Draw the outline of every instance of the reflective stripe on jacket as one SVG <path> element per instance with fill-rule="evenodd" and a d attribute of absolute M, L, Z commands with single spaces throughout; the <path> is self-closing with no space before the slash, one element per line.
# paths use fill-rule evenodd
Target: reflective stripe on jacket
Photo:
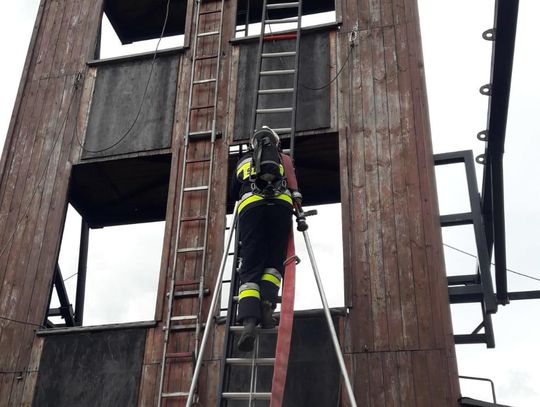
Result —
<path fill-rule="evenodd" d="M 242 194 L 238 208 L 238 212 L 239 214 L 248 207 L 253 207 L 269 203 L 274 203 L 286 206 L 292 208 L 293 203 L 290 191 L 288 189 L 276 196 L 272 197 L 267 197 L 254 193 L 251 189 L 251 185 L 250 176 L 255 174 L 251 164 L 252 164 L 252 156 L 247 156 L 238 163 L 236 170 L 236 179 L 242 184 L 241 191 Z M 285 172 L 284 167 L 280 163 L 280 172 L 283 176 Z"/>

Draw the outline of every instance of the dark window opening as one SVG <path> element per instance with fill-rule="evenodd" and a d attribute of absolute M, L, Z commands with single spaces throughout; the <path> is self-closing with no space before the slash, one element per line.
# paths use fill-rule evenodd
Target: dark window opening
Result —
<path fill-rule="evenodd" d="M 184 37 L 186 22 L 186 14 L 187 0 L 170 0 L 169 9 L 167 13 L 167 0 L 152 1 L 148 0 L 106 0 L 101 26 L 99 51 L 97 57 L 103 59 L 149 52 L 155 52 L 159 41 L 159 50 L 181 47 L 184 45 Z"/>
<path fill-rule="evenodd" d="M 48 327 L 99 325 L 154 320 L 163 241 L 171 155 L 165 154 L 154 156 L 80 164 L 73 166 L 68 207 L 57 270 L 61 270 L 61 278 L 53 285 L 47 323 Z M 83 238 L 86 230 L 87 240 Z"/>
<path fill-rule="evenodd" d="M 331 102 L 331 68 L 331 49 L 333 45 L 328 31 L 319 31 L 303 34 L 300 48 L 296 125 L 297 132 L 318 131 L 324 131 L 332 127 Z M 256 71 L 253 67 L 253 62 L 257 60 L 258 44 L 254 41 L 241 43 L 238 67 L 238 77 L 236 94 L 234 132 L 234 141 L 244 140 L 248 138 L 251 125 L 250 121 L 255 100 L 255 89 L 257 85 Z M 287 112 L 283 114 L 259 114 L 257 120 L 257 127 L 264 125 L 276 128 L 285 128 L 290 127 L 290 116 Z M 280 95 L 270 94 L 260 96 L 258 102 L 258 108 L 269 108 L 290 106 L 292 95 Z M 292 78 L 280 75 L 262 77 L 259 89 L 292 88 Z M 292 69 L 293 58 L 264 58 L 262 70 L 275 70 Z M 294 50 L 295 44 L 293 39 L 269 42 L 266 52 L 280 52 Z"/>

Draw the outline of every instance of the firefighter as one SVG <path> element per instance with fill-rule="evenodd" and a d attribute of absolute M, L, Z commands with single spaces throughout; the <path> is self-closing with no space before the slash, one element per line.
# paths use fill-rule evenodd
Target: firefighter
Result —
<path fill-rule="evenodd" d="M 245 352 L 253 349 L 255 338 L 255 328 L 260 322 L 262 329 L 273 328 L 276 323 L 271 314 L 275 308 L 284 270 L 284 264 L 287 251 L 288 237 L 292 227 L 293 201 L 300 203 L 302 196 L 298 190 L 296 178 L 291 158 L 281 152 L 279 136 L 271 129 L 264 126 L 250 138 L 251 149 L 239 161 L 232 178 L 231 191 L 233 198 L 240 201 L 238 207 L 241 266 L 239 271 L 241 285 L 239 289 L 238 320 L 245 327 L 238 341 L 238 349 Z"/>

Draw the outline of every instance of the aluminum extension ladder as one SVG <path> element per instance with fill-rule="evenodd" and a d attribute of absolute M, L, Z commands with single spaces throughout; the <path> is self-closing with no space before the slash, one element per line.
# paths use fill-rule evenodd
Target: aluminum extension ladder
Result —
<path fill-rule="evenodd" d="M 225 337 L 225 352 L 222 359 L 221 382 L 217 400 L 217 407 L 228 406 L 227 401 L 248 401 L 248 407 L 260 406 L 260 401 L 267 400 L 269 407 L 281 407 L 285 382 L 287 361 L 288 357 L 293 315 L 294 293 L 294 264 L 297 256 L 291 256 L 294 252 L 294 246 L 292 234 L 289 239 L 288 256 L 282 294 L 283 298 L 275 357 L 262 357 L 258 354 L 261 335 L 271 335 L 276 333 L 276 329 L 261 330 L 257 328 L 257 338 L 255 348 L 250 357 L 245 358 L 231 357 L 231 352 L 236 343 L 230 339 L 242 331 L 243 327 L 234 325 L 236 307 L 230 304 L 237 304 L 238 298 L 233 290 L 237 264 L 238 241 L 235 245 L 233 271 Z M 223 275 L 232 240 L 234 229 L 236 228 L 238 203 L 235 204 L 233 224 L 228 235 L 215 285 L 199 353 L 194 372 L 188 399 L 186 406 L 192 407 L 195 394 L 196 385 L 202 365 L 204 352 L 211 332 L 216 322 L 219 311 L 218 305 L 224 281 Z M 308 232 L 305 229 L 302 231 L 323 307 L 324 313 L 338 361 L 338 362 L 351 407 L 356 407 L 357 405 L 345 364 L 318 269 Z M 246 391 L 228 391 L 223 386 L 227 368 L 241 365 L 250 367 L 250 388 Z M 257 390 L 259 369 L 265 366 L 274 366 L 271 392 Z M 283 332 L 285 338 L 281 341 L 279 337 Z M 310 215 L 299 212 L 299 216 Z M 282 372 L 275 372 L 279 367 Z"/>
<path fill-rule="evenodd" d="M 290 156 L 294 158 L 294 141 L 296 121 L 300 44 L 302 13 L 302 0 L 285 2 L 288 0 L 263 0 L 261 24 L 256 67 L 256 81 L 254 101 L 254 106 L 251 119 L 250 134 L 263 125 L 271 126 L 279 135 L 290 135 Z M 272 27 L 282 24 L 297 24 L 293 33 L 277 34 L 272 33 Z M 291 43 L 284 40 L 294 40 L 294 49 L 288 49 L 275 52 L 277 47 Z M 278 88 L 266 86 L 270 80 L 284 85 Z M 288 123 L 290 127 L 277 127 L 272 123 Z M 296 16 L 284 18 L 280 17 L 291 13 Z"/>
<path fill-rule="evenodd" d="M 219 8 L 207 6 L 220 3 L 214 1 L 196 0 L 194 43 L 193 47 L 187 116 L 184 136 L 183 157 L 181 169 L 181 181 L 179 185 L 178 218 L 175 236 L 175 252 L 167 295 L 167 316 L 164 328 L 164 338 L 159 387 L 158 407 L 167 399 L 188 398 L 189 392 L 171 388 L 173 384 L 167 384 L 166 374 L 168 362 L 172 360 L 193 363 L 197 359 L 199 350 L 199 337 L 203 328 L 202 319 L 202 306 L 204 296 L 210 292 L 205 287 L 205 274 L 207 262 L 207 249 L 213 168 L 217 134 L 216 127 L 220 62 L 221 56 L 224 0 L 222 0 Z M 200 256 L 201 262 L 200 274 L 196 280 L 176 281 L 179 262 L 178 257 L 190 254 Z M 175 333 L 195 330 L 195 349 L 191 352 L 180 352 L 170 351 L 171 339 Z M 204 227 L 202 242 L 194 246 L 181 244 L 181 229 L 189 224 Z M 206 202 L 204 213 L 199 216 L 185 216 L 185 200 L 197 194 L 205 194 Z M 194 186 L 187 186 L 186 173 L 200 165 L 208 167 L 206 184 Z M 188 150 L 196 144 L 207 143 L 210 142 L 210 151 L 207 157 L 196 159 L 189 158 Z M 194 95 L 197 87 L 206 86 L 206 91 L 209 96 L 210 104 L 202 106 L 194 106 Z M 182 309 L 182 301 L 192 301 L 195 297 L 197 302 L 197 314 L 175 315 L 173 309 Z M 211 128 L 196 128 L 195 119 L 200 112 L 204 112 L 206 117 L 211 116 Z M 212 54 L 201 55 L 199 49 L 204 47 L 204 41 L 215 41 L 219 42 L 217 48 Z M 213 69 L 202 69 L 201 65 L 210 63 Z M 209 75 L 208 77 L 196 77 L 196 72 Z"/>
<path fill-rule="evenodd" d="M 297 258 L 294 253 L 294 242 L 292 229 L 289 238 L 285 266 L 286 270 L 283 282 L 283 291 L 280 301 L 281 305 L 280 322 L 277 328 L 269 329 L 256 329 L 256 339 L 254 349 L 248 356 L 236 349 L 236 344 L 244 328 L 239 326 L 236 318 L 238 303 L 237 293 L 240 284 L 238 276 L 238 270 L 241 263 L 239 259 L 239 242 L 237 237 L 233 254 L 233 268 L 230 283 L 230 289 L 224 335 L 223 353 L 220 372 L 220 384 L 217 396 L 217 407 L 225 407 L 243 401 L 243 405 L 254 407 L 257 401 L 265 401 L 264 405 L 275 406 L 281 406 L 283 396 L 290 349 L 294 311 L 295 275 L 295 266 Z M 249 374 L 248 386 L 241 387 L 238 381 L 238 376 Z"/>

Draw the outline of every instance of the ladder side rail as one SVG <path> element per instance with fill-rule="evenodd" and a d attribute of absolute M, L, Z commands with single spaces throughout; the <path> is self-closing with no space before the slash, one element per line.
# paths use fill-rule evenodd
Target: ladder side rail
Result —
<path fill-rule="evenodd" d="M 228 383 L 228 377 L 225 376 L 229 374 L 227 365 L 225 361 L 227 357 L 232 351 L 231 347 L 234 346 L 231 336 L 230 327 L 236 324 L 237 304 L 234 299 L 236 293 L 238 289 L 238 274 L 237 270 L 239 249 L 239 235 L 237 227 L 235 238 L 235 248 L 234 252 L 232 272 L 230 280 L 230 290 L 229 294 L 225 330 L 224 334 L 223 355 L 223 362 L 220 367 L 220 377 L 217 396 L 217 407 L 221 406 L 225 383 Z"/>
<path fill-rule="evenodd" d="M 305 240 L 306 246 L 319 292 L 323 307 L 326 321 L 329 329 L 336 354 L 350 402 L 352 407 L 357 407 L 356 401 L 342 354 L 338 338 L 334 327 L 329 308 L 315 258 L 307 230 L 302 232 Z"/>
<path fill-rule="evenodd" d="M 205 273 L 207 260 L 209 225 L 209 219 L 211 203 L 211 189 L 213 178 L 213 170 L 215 155 L 216 127 L 217 115 L 218 92 L 219 86 L 219 72 L 221 60 L 222 35 L 223 21 L 224 0 L 222 0 L 220 8 L 221 9 L 220 16 L 217 54 L 215 72 L 216 81 L 214 85 L 214 91 L 213 112 L 211 134 L 211 139 L 208 176 L 208 186 L 205 213 L 205 217 L 203 237 L 203 244 L 201 282 L 199 297 L 197 325 L 195 335 L 195 359 L 198 355 L 200 331 L 201 330 L 200 321 L 202 317 L 203 307 L 203 295 L 205 279 Z M 194 56 L 193 65 L 194 68 L 196 54 Z M 188 117 L 188 126 L 190 119 Z"/>
<path fill-rule="evenodd" d="M 296 124 L 297 102 L 298 90 L 299 72 L 300 50 L 301 27 L 302 15 L 302 0 L 298 0 L 298 16 L 296 38 L 296 42 L 295 49 L 296 49 L 293 85 L 292 109 L 291 118 L 290 151 L 290 155 L 294 163 L 294 154 L 295 138 Z"/>
<path fill-rule="evenodd" d="M 260 73 L 262 68 L 262 57 L 264 40 L 266 23 L 266 12 L 267 0 L 263 0 L 262 12 L 261 21 L 261 30 L 259 40 L 257 59 L 256 70 L 256 79 L 254 89 L 254 103 L 252 111 L 251 123 L 249 136 L 250 138 L 256 128 L 257 124 L 257 112 L 259 97 L 258 93 L 260 86 L 261 77 Z"/>
<path fill-rule="evenodd" d="M 210 334 L 211 328 L 215 322 L 215 316 L 218 296 L 220 296 L 223 276 L 229 249 L 232 240 L 232 236 L 237 224 L 238 218 L 237 214 L 238 202 L 235 205 L 233 222 L 223 253 L 218 274 L 216 281 L 206 322 L 200 349 L 197 359 L 190 387 L 188 398 L 186 403 L 186 407 L 192 407 L 196 387 L 202 364 L 204 352 Z"/>
<path fill-rule="evenodd" d="M 184 146 L 179 200 L 178 204 L 177 221 L 175 236 L 173 259 L 173 263 L 171 273 L 170 287 L 168 295 L 168 307 L 162 358 L 161 362 L 160 383 L 159 388 L 158 407 L 162 406 L 161 405 L 165 377 L 167 347 L 170 334 L 170 328 L 173 304 L 174 296 L 174 289 L 176 277 L 179 239 L 182 220 L 183 204 L 186 177 L 190 121 L 190 114 L 192 103 L 192 98 L 193 94 L 195 66 L 196 61 L 195 56 L 197 51 L 199 22 L 200 18 L 200 1 L 196 1 L 195 26 L 194 45 L 193 50 L 188 101 L 187 115 L 184 137 Z"/>

